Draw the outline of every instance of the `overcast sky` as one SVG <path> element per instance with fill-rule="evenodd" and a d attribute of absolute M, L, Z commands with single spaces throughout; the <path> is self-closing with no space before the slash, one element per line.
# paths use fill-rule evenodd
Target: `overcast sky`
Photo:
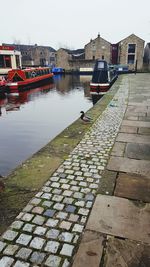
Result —
<path fill-rule="evenodd" d="M 105 39 L 111 43 L 115 43 L 133 33 L 144 39 L 146 43 L 150 41 L 150 0 L 56 0 L 0 0 L 0 43 L 8 43 L 17 42 L 23 44 L 30 44 L 47 45 L 57 49 L 61 47 L 66 47 L 71 49 L 84 48 L 84 45 L 88 43 L 92 39 L 96 39 L 98 32 Z"/>

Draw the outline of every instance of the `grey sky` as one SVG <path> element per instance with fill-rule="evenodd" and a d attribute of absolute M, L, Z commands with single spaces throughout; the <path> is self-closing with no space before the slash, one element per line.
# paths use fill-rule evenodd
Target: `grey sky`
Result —
<path fill-rule="evenodd" d="M 60 47 L 67 47 L 73 49 L 81 48 L 92 39 L 96 38 L 98 33 L 105 39 L 112 43 L 117 42 L 133 33 L 144 39 L 146 43 L 150 41 L 150 0 L 71 0 L 4 0 L 0 0 L 0 8 L 1 12 L 0 19 L 0 43 L 6 42 L 11 43 L 17 40 L 21 43 L 28 44 L 48 45 L 56 49 Z"/>

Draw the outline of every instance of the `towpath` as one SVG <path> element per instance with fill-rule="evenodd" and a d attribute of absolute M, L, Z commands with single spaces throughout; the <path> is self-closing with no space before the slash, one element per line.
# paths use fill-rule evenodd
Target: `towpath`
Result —
<path fill-rule="evenodd" d="M 149 74 L 134 74 L 123 77 L 116 94 L 100 117 L 91 125 L 90 129 L 69 156 L 53 174 L 31 201 L 27 205 L 10 226 L 3 234 L 0 241 L 0 267 L 23 267 L 36 266 L 65 267 L 69 266 L 78 267 L 83 266 L 93 267 L 104 266 L 108 267 L 125 266 L 150 266 L 149 258 L 150 252 L 150 216 L 149 195 L 150 182 L 149 178 L 150 168 L 150 148 L 149 144 L 150 138 L 150 78 Z"/>

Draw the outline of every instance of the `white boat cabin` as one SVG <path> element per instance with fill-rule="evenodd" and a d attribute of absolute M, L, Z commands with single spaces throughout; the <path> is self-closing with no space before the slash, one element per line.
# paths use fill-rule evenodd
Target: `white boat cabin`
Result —
<path fill-rule="evenodd" d="M 14 49 L 14 47 L 10 46 L 0 46 L 0 75 L 7 75 L 8 71 L 12 70 L 13 69 L 21 68 L 22 67 L 21 58 L 21 52 Z"/>

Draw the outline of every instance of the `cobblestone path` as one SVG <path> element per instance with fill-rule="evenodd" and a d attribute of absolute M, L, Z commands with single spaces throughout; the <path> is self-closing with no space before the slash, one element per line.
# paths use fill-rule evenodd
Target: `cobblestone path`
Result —
<path fill-rule="evenodd" d="M 109 105 L 103 113 L 91 127 L 90 131 L 87 132 L 82 140 L 69 156 L 46 183 L 43 187 L 16 218 L 16 219 L 2 236 L 0 243 L 0 252 L 1 254 L 0 267 L 27 267 L 31 266 L 68 267 L 78 247 L 82 233 L 86 224 L 87 219 L 93 204 L 99 184 L 99 181 L 107 163 L 111 149 L 113 145 L 126 108 L 126 103 L 128 95 L 128 78 L 124 78 L 118 91 Z"/>

